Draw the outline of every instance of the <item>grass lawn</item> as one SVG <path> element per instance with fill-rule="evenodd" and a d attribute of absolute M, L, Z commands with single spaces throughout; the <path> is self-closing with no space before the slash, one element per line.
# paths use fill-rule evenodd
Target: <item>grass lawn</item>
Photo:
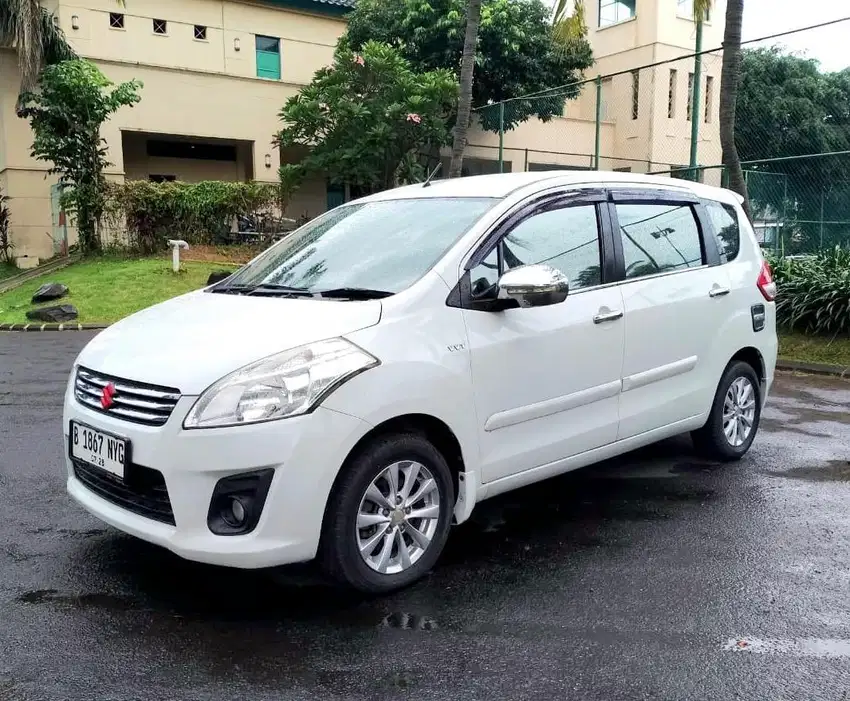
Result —
<path fill-rule="evenodd" d="M 172 273 L 170 258 L 115 259 L 104 258 L 81 262 L 47 275 L 34 279 L 15 289 L 0 295 L 0 323 L 27 323 L 25 312 L 34 308 L 30 299 L 39 286 L 48 281 L 63 283 L 69 287 L 70 293 L 61 300 L 49 304 L 72 304 L 79 310 L 79 323 L 110 323 L 149 306 L 204 286 L 210 273 L 217 270 L 226 270 L 235 266 L 220 262 L 194 262 L 180 263 L 184 269 L 178 274 Z"/>
<path fill-rule="evenodd" d="M 831 364 L 845 366 L 850 366 L 850 338 L 844 337 L 835 338 L 818 336 L 808 336 L 800 334 L 781 332 L 779 338 L 779 355 L 781 359 L 805 362 Z"/>
<path fill-rule="evenodd" d="M 4 263 L 0 263 L 0 280 L 5 279 L 23 271 L 21 271 L 11 264 Z"/>

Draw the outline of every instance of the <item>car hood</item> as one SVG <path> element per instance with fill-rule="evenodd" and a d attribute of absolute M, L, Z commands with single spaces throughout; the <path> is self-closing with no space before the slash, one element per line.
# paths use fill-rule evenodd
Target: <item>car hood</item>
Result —
<path fill-rule="evenodd" d="M 132 315 L 101 332 L 82 351 L 76 362 L 92 370 L 124 379 L 176 388 L 186 395 L 196 395 L 225 375 L 258 359 L 308 343 L 347 334 L 376 324 L 381 319 L 381 301 L 346 301 L 294 298 L 254 297 L 198 291 L 164 302 Z"/>

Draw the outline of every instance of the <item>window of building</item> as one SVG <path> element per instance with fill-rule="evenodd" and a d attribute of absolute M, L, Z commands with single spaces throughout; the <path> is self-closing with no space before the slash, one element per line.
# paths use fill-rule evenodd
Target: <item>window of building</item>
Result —
<path fill-rule="evenodd" d="M 161 35 L 167 35 L 167 21 L 160 19 L 153 19 L 153 33 Z"/>
<path fill-rule="evenodd" d="M 636 17 L 636 0 L 599 0 L 599 27 L 605 27 Z"/>
<path fill-rule="evenodd" d="M 640 90 L 640 70 L 636 71 L 632 71 L 632 119 L 634 120 L 638 119 L 639 114 Z"/>
<path fill-rule="evenodd" d="M 691 205 L 674 203 L 666 204 L 616 204 L 617 217 L 622 239 L 626 278 L 634 278 L 702 266 L 704 259 L 699 229 Z"/>
<path fill-rule="evenodd" d="M 668 118 L 675 118 L 676 114 L 676 103 L 677 91 L 678 71 L 672 68 L 669 72 L 668 95 Z"/>
<path fill-rule="evenodd" d="M 256 35 L 256 53 L 257 77 L 277 80 L 281 79 L 280 39 L 276 38 Z"/>
<path fill-rule="evenodd" d="M 121 13 L 109 12 L 109 24 L 110 28 L 115 29 L 125 29 L 125 15 Z"/>
<path fill-rule="evenodd" d="M 738 255 L 740 248 L 740 229 L 737 214 L 733 206 L 724 203 L 709 201 L 706 204 L 706 208 L 713 224 L 715 236 L 722 260 L 726 262 L 734 260 Z"/>
<path fill-rule="evenodd" d="M 677 13 L 678 16 L 685 19 L 693 20 L 694 16 L 694 0 L 678 0 Z M 710 10 L 707 9 L 704 16 L 704 20 L 707 22 L 711 20 Z"/>
<path fill-rule="evenodd" d="M 688 81 L 687 100 L 687 116 L 686 114 L 687 121 L 691 121 L 693 116 L 693 99 L 694 77 L 694 73 L 689 73 Z"/>
<path fill-rule="evenodd" d="M 705 123 L 711 123 L 712 119 L 714 91 L 714 78 L 711 76 L 706 76 L 706 87 L 705 104 L 704 119 Z"/>
<path fill-rule="evenodd" d="M 194 25 L 194 40 L 205 41 L 207 40 L 207 27 L 202 25 Z"/>

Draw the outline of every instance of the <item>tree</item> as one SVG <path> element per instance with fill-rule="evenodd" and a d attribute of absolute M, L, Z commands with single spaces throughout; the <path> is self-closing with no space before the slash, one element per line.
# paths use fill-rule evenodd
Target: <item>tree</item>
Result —
<path fill-rule="evenodd" d="M 581 80 L 583 70 L 593 65 L 589 43 L 583 37 L 568 46 L 558 44 L 554 39 L 550 7 L 541 0 L 482 0 L 472 104 L 481 106 L 511 98 L 510 108 L 505 115 L 505 129 L 509 129 L 534 116 L 547 120 L 562 114 L 565 101 L 578 95 L 579 87 L 565 87 Z M 466 36 L 466 0 L 392 0 L 359 0 L 355 9 L 350 15 L 348 28 L 340 43 L 357 50 L 370 40 L 385 42 L 397 48 L 417 72 L 449 67 L 459 81 Z M 499 131 L 498 110 L 479 110 L 482 128 Z M 539 94 L 552 91 L 547 99 L 514 99 L 527 94 Z"/>
<path fill-rule="evenodd" d="M 476 60 L 476 48 L 478 39 L 482 0 L 468 0 L 465 36 L 460 75 L 460 92 L 457 109 L 456 124 L 454 129 L 452 155 L 449 173 L 450 178 L 462 176 L 462 168 L 464 151 L 467 143 L 467 135 L 470 122 L 473 94 L 473 88 L 474 68 Z"/>
<path fill-rule="evenodd" d="M 281 167 L 281 182 L 291 186 L 311 174 L 327 174 L 333 184 L 345 183 L 365 191 L 374 191 L 420 180 L 425 174 L 417 156 L 427 147 L 448 145 L 450 136 L 448 124 L 458 93 L 454 77 L 448 69 L 419 73 L 393 47 L 376 42 L 367 42 L 359 54 L 343 46 L 337 48 L 332 66 L 319 70 L 310 84 L 288 100 L 279 115 L 284 124 L 274 141 L 280 149 L 296 147 L 310 150 L 299 164 L 286 164 Z"/>
<path fill-rule="evenodd" d="M 138 80 L 114 86 L 92 62 L 76 59 L 46 67 L 42 73 L 37 92 L 22 95 L 21 115 L 29 120 L 34 134 L 32 154 L 36 159 L 52 162 L 51 173 L 59 173 L 59 183 L 67 187 L 66 200 L 69 209 L 76 214 L 81 249 L 86 253 L 96 252 L 100 247 L 98 227 L 105 206 L 106 184 L 103 171 L 108 164 L 106 143 L 99 133 L 103 123 L 122 107 L 135 105 L 140 99 L 137 91 L 143 86 Z"/>
<path fill-rule="evenodd" d="M 741 42 L 744 0 L 728 0 L 725 20 L 719 113 L 719 126 L 722 151 L 722 160 L 728 179 L 729 188 L 743 197 L 743 207 L 748 216 L 751 216 L 750 202 L 735 139 L 736 106 L 741 74 L 741 63 L 742 59 Z M 695 0 L 695 11 L 698 4 L 702 6 L 704 11 L 711 4 L 710 0 Z"/>
<path fill-rule="evenodd" d="M 39 0 L 0 0 L 0 47 L 12 47 L 16 50 L 21 78 L 21 93 L 29 92 L 36 86 L 40 73 L 45 66 L 76 58 L 74 51 L 67 42 L 64 33 L 54 22 L 54 16 L 40 5 Z"/>

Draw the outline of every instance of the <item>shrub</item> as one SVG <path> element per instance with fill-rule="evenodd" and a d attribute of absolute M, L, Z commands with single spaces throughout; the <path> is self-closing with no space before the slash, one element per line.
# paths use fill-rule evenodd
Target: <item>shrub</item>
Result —
<path fill-rule="evenodd" d="M 771 261 L 778 289 L 777 306 L 777 320 L 783 327 L 808 333 L 837 335 L 850 333 L 850 251 L 836 248 L 804 259 L 784 258 Z"/>
<path fill-rule="evenodd" d="M 179 182 L 156 183 L 145 181 L 130 181 L 108 186 L 107 216 L 110 228 L 127 230 L 128 246 L 145 254 L 165 248 L 167 239 L 182 238 L 194 244 L 214 243 L 226 239 L 233 220 L 238 215 L 254 215 L 274 209 L 279 204 L 280 192 L 279 186 L 254 182 L 236 182 L 206 181 L 194 184 Z"/>

